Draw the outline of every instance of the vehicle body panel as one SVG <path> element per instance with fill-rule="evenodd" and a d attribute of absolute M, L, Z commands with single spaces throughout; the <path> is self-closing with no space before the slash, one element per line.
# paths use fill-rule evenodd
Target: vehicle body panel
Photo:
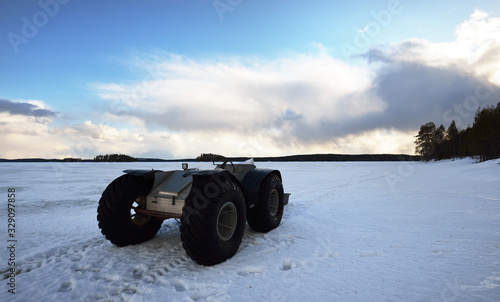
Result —
<path fill-rule="evenodd" d="M 154 178 L 154 184 L 152 189 L 147 196 L 147 202 L 146 209 L 139 210 L 146 214 L 162 218 L 177 218 L 181 216 L 186 199 L 192 190 L 195 194 L 209 195 L 210 188 L 210 184 L 213 183 L 215 188 L 219 182 L 223 182 L 224 177 L 229 177 L 239 186 L 244 195 L 247 209 L 251 208 L 258 202 L 261 183 L 269 174 L 276 173 L 281 180 L 281 174 L 278 170 L 257 168 L 253 163 L 229 164 L 218 165 L 214 170 L 203 170 L 193 169 L 166 171 L 156 170 L 125 170 L 124 172 L 131 175 L 147 178 Z M 193 179 L 199 177 L 208 177 L 210 179 L 203 188 L 193 188 Z M 290 193 L 284 193 L 284 204 L 288 203 Z"/>

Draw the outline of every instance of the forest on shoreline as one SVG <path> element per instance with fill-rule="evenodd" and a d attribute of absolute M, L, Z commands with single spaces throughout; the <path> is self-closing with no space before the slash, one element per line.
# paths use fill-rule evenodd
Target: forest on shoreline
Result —
<path fill-rule="evenodd" d="M 455 121 L 452 121 L 447 129 L 441 124 L 438 128 L 434 122 L 429 122 L 421 126 L 415 141 L 416 146 L 415 153 L 421 155 L 425 161 L 434 160 L 439 160 L 452 158 L 479 157 L 480 161 L 484 161 L 500 157 L 500 101 L 496 107 L 492 106 L 488 106 L 484 108 L 478 108 L 475 115 L 473 125 L 469 126 L 465 129 L 457 129 Z"/>

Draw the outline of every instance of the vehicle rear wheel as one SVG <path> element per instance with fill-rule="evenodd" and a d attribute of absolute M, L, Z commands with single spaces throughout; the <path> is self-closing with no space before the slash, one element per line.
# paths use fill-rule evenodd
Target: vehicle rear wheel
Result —
<path fill-rule="evenodd" d="M 268 232 L 279 226 L 282 218 L 284 207 L 284 192 L 281 179 L 277 173 L 271 173 L 261 182 L 259 193 L 259 200 L 253 207 L 248 210 L 247 219 L 249 225 L 254 231 L 261 232 Z"/>
<path fill-rule="evenodd" d="M 114 244 L 118 246 L 123 246 L 141 243 L 154 237 L 162 225 L 162 220 L 158 219 L 154 217 L 137 213 L 135 209 L 144 209 L 146 206 L 146 197 L 152 188 L 153 184 L 153 179 L 147 179 L 126 174 L 119 177 L 109 184 L 103 193 L 99 202 L 97 219 L 99 227 L 103 235 Z"/>
<path fill-rule="evenodd" d="M 186 200 L 181 219 L 181 240 L 184 248 L 189 257 L 199 264 L 204 265 L 214 265 L 222 262 L 230 258 L 235 255 L 241 243 L 245 227 L 246 208 L 243 195 L 239 187 L 227 176 L 219 177 L 216 182 L 211 175 L 198 178 L 196 182 L 193 181 L 193 187 L 189 195 Z"/>

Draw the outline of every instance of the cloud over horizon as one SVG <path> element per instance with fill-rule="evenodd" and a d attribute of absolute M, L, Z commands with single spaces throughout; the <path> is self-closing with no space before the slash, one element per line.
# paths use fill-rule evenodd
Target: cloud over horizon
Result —
<path fill-rule="evenodd" d="M 162 52 L 145 54 L 146 59 L 138 59 L 133 63 L 148 72 L 148 77 L 136 84 L 100 83 L 95 86 L 100 96 L 111 104 L 119 103 L 127 107 L 127 111 L 115 112 L 110 106 L 107 113 L 118 121 L 130 120 L 139 125 L 173 133 L 202 133 L 215 136 L 233 135 L 250 138 L 257 136 L 271 144 L 282 145 L 281 150 L 307 150 L 307 146 L 323 146 L 332 152 L 358 152 L 383 151 L 413 153 L 413 136 L 421 124 L 431 121 L 448 125 L 454 117 L 462 129 L 472 123 L 475 109 L 500 102 L 499 69 L 489 67 L 500 65 L 500 56 L 496 55 L 500 40 L 495 33 L 500 32 L 500 18 L 489 18 L 485 12 L 476 11 L 462 24 L 457 27 L 454 42 L 434 43 L 423 40 L 411 39 L 392 45 L 370 49 L 364 56 L 369 65 L 349 64 L 337 59 L 320 45 L 314 54 L 291 54 L 287 57 L 271 60 L 235 57 L 199 60 Z M 397 133 L 408 138 L 384 144 L 384 139 L 379 140 L 380 146 L 374 149 L 370 141 L 364 142 L 358 138 L 372 139 L 374 133 L 390 135 Z M 470 113 L 452 111 L 465 102 Z M 348 138 L 358 142 L 356 148 L 342 143 Z"/>
<path fill-rule="evenodd" d="M 87 157 L 91 155 L 120 152 L 139 157 L 191 157 L 207 151 L 232 156 L 282 155 L 300 153 L 414 153 L 414 136 L 421 125 L 430 121 L 447 126 L 453 118 L 461 129 L 472 123 L 476 108 L 500 103 L 500 18 L 490 18 L 487 13 L 477 10 L 465 21 L 457 27 L 454 41 L 435 43 L 426 40 L 412 39 L 371 49 L 359 57 L 366 60 L 366 64 L 351 63 L 336 59 L 335 54 L 319 44 L 316 52 L 307 54 L 293 53 L 274 59 L 234 56 L 198 59 L 165 52 L 160 50 L 143 52 L 129 58 L 127 67 L 135 70 L 143 77 L 134 82 L 90 83 L 90 88 L 100 99 L 99 112 L 77 124 L 51 126 L 50 122 L 58 118 L 56 112 L 28 103 L 0 100 L 0 113 L 10 115 L 20 114 L 29 117 L 48 117 L 44 132 L 47 141 L 53 141 L 61 156 Z"/>

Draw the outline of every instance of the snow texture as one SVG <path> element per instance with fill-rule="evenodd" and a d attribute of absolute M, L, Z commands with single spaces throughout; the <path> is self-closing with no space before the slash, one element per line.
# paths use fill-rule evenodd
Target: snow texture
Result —
<path fill-rule="evenodd" d="M 257 163 L 258 167 L 279 169 L 282 173 L 285 191 L 292 193 L 280 227 L 266 234 L 257 233 L 247 228 L 238 253 L 227 261 L 212 267 L 199 266 L 187 257 L 181 245 L 178 223 L 174 220 L 166 220 L 156 237 L 143 244 L 119 248 L 107 241 L 97 228 L 96 211 L 98 201 L 107 184 L 130 168 L 180 169 L 181 163 L 1 163 L 0 188 L 2 195 L 0 218 L 5 230 L 0 230 L 2 244 L 7 246 L 7 188 L 16 188 L 16 295 L 8 292 L 9 249 L 1 248 L 0 268 L 2 279 L 0 301 L 500 301 L 500 160 L 478 163 L 471 159 L 425 163 L 409 162 L 339 162 Z"/>

